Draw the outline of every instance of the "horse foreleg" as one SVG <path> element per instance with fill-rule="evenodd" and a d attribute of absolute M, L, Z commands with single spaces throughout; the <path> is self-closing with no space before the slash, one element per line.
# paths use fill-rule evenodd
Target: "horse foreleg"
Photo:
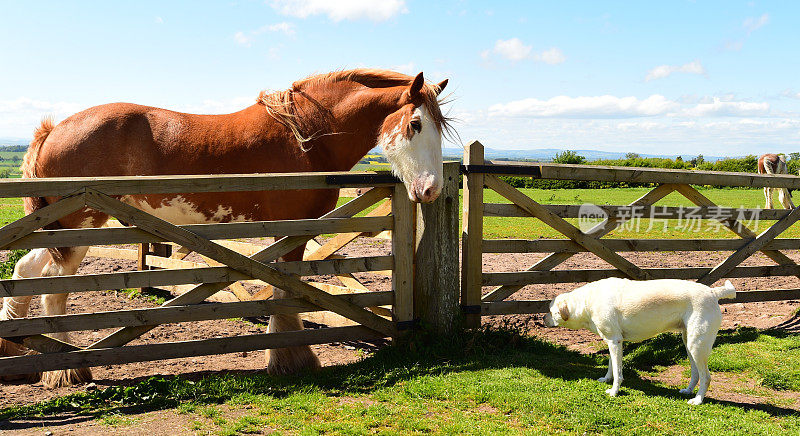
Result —
<path fill-rule="evenodd" d="M 766 199 L 765 209 L 771 209 L 773 208 L 772 203 L 773 205 L 772 196 L 772 188 L 768 187 L 762 189 L 764 189 L 765 201 Z"/>
<path fill-rule="evenodd" d="M 316 369 L 320 367 L 320 362 L 308 345 L 283 348 L 269 349 L 266 354 L 268 374 L 291 374 L 307 369 Z M 288 331 L 294 331 L 303 330 L 303 324 L 298 314 L 277 314 L 271 315 L 268 328 L 269 333 Z M 302 259 L 305 246 L 301 246 L 283 257 L 285 261 L 298 261 Z M 286 298 L 287 293 L 275 287 L 272 299 Z"/>
<path fill-rule="evenodd" d="M 32 278 L 41 276 L 44 266 L 52 259 L 47 249 L 36 249 L 29 252 L 18 261 L 14 268 L 12 279 Z M 23 318 L 27 316 L 32 296 L 19 296 L 17 297 L 7 297 L 3 298 L 3 306 L 0 312 L 0 320 L 8 320 L 18 318 Z M 0 339 L 0 356 L 17 356 L 30 353 L 30 351 L 18 344 L 4 339 Z M 1 380 L 8 381 L 13 380 L 26 379 L 31 382 L 38 381 L 39 374 L 24 374 L 20 375 L 3 376 Z"/>
<path fill-rule="evenodd" d="M 57 248 L 57 254 L 53 258 L 44 268 L 42 272 L 43 277 L 70 275 L 75 274 L 89 247 Z M 92 379 L 91 371 L 86 368 L 43 372 L 42 377 L 42 382 L 45 387 L 51 388 L 87 382 Z M 46 294 L 41 297 L 42 306 L 44 315 L 48 316 L 65 314 L 68 293 L 60 294 Z M 61 341 L 68 342 L 68 335 L 65 331 L 50 334 L 50 336 Z"/>
<path fill-rule="evenodd" d="M 785 209 L 794 209 L 795 207 L 792 200 L 791 195 L 787 188 L 779 188 L 779 200 L 782 205 Z"/>

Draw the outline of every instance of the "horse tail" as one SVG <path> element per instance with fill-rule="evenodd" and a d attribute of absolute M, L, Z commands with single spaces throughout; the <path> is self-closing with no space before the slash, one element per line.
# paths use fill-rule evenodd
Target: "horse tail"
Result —
<path fill-rule="evenodd" d="M 42 119 L 40 126 L 35 129 L 33 138 L 24 157 L 20 168 L 24 178 L 36 178 L 36 163 L 40 149 L 47 138 L 55 126 L 53 118 L 48 116 Z M 46 198 L 40 197 L 24 197 L 23 201 L 25 212 L 29 214 L 48 205 Z"/>
<path fill-rule="evenodd" d="M 774 174 L 774 170 L 775 168 L 772 161 L 766 158 L 765 158 L 763 162 L 763 167 L 766 174 Z"/>

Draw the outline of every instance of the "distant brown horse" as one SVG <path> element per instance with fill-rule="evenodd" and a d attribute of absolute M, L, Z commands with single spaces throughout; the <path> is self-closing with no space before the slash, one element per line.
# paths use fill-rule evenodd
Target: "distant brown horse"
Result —
<path fill-rule="evenodd" d="M 448 81 L 436 85 L 425 83 L 422 72 L 415 77 L 382 70 L 359 69 L 312 76 L 294 83 L 290 89 L 273 93 L 261 92 L 255 104 L 235 113 L 222 115 L 194 115 L 123 102 L 94 107 L 74 115 L 56 125 L 46 119 L 36 131 L 22 166 L 24 178 L 248 173 L 270 173 L 350 170 L 372 147 L 381 146 L 395 173 L 403 180 L 412 202 L 434 201 L 442 190 L 442 134 L 449 129 L 448 120 L 440 110 L 438 96 Z M 141 195 L 123 196 L 121 200 L 175 224 L 315 218 L 335 208 L 338 190 L 302 190 L 292 191 Z M 89 247 L 32 250 L 17 263 L 13 278 L 68 275 L 75 273 Z M 272 373 L 288 373 L 319 366 L 319 361 L 307 345 L 268 351 L 268 370 Z M 101 227 L 109 216 L 89 209 L 73 213 L 48 227 L 57 228 Z M 45 386 L 52 387 L 90 380 L 89 369 L 44 372 L 41 377 Z M 31 296 L 4 298 L 0 320 L 27 316 Z M 42 295 L 43 310 L 46 315 L 65 314 L 68 294 Z M 269 332 L 303 329 L 297 315 L 271 315 Z M 25 198 L 25 213 L 30 213 L 58 200 L 54 198 Z M 0 339 L 0 355 L 15 355 L 27 352 L 15 344 Z M 284 256 L 284 261 L 302 260 L 303 246 Z M 274 298 L 285 297 L 285 292 L 276 289 Z M 53 336 L 66 341 L 66 332 Z"/>
<path fill-rule="evenodd" d="M 758 160 L 758 174 L 788 174 L 788 167 L 785 155 L 781 154 L 763 154 Z M 779 195 L 779 200 L 785 209 L 791 209 L 795 208 L 791 196 L 791 191 L 786 188 L 776 188 L 764 187 L 764 193 L 766 202 L 765 209 L 773 209 L 773 198 L 772 194 L 773 189 L 778 189 Z"/>

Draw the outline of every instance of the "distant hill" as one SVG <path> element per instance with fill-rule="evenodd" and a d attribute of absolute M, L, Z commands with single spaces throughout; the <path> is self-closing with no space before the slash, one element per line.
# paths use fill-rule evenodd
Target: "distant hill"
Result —
<path fill-rule="evenodd" d="M 5 146 L 10 146 L 23 145 L 27 147 L 30 141 L 30 139 L 10 137 L 0 137 L 0 147 Z"/>

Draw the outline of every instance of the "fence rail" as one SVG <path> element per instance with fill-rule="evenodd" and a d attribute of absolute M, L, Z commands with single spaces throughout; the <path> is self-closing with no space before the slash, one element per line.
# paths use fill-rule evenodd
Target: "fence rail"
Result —
<path fill-rule="evenodd" d="M 675 278 L 695 280 L 710 285 L 723 278 L 800 276 L 800 266 L 779 250 L 800 250 L 800 239 L 777 239 L 779 235 L 800 219 L 800 210 L 770 210 L 720 207 L 690 185 L 706 185 L 759 188 L 768 187 L 798 189 L 800 178 L 789 175 L 767 175 L 662 169 L 513 162 L 488 162 L 484 160 L 482 145 L 476 141 L 466 147 L 462 169 L 464 188 L 464 226 L 462 237 L 462 303 L 469 326 L 478 326 L 478 316 L 547 312 L 549 300 L 521 301 L 503 301 L 525 286 L 532 284 L 579 283 L 614 277 L 641 279 Z M 655 184 L 651 191 L 629 205 L 592 205 L 592 212 L 601 213 L 603 220 L 584 232 L 564 219 L 588 217 L 587 210 L 578 205 L 542 205 L 500 179 L 499 174 L 547 179 L 639 183 Z M 695 219 L 714 220 L 738 237 L 734 239 L 613 239 L 603 237 L 635 218 L 662 220 L 685 218 L 688 213 Z M 642 268 L 617 253 L 634 251 L 733 251 L 724 261 L 713 267 L 657 268 Z M 539 220 L 563 235 L 567 239 L 483 239 L 483 217 L 525 217 Z M 485 253 L 550 253 L 524 271 L 502 272 L 483 272 L 481 256 Z M 736 298 L 722 303 L 784 300 L 799 298 L 800 289 L 739 291 Z M 609 263 L 614 269 L 555 269 L 576 253 L 591 253 Z M 653 204 L 673 192 L 681 194 L 696 206 L 690 208 L 658 206 Z M 761 252 L 777 264 L 770 266 L 740 266 L 742 262 L 757 252 Z M 511 203 L 484 203 L 483 188 L 493 189 Z M 777 221 L 758 235 L 743 224 L 753 220 Z M 484 286 L 493 287 L 487 294 L 481 293 Z"/>
<path fill-rule="evenodd" d="M 38 196 L 62 197 L 53 203 L 0 229 L 0 249 L 12 249 L 169 242 L 187 253 L 198 252 L 208 266 L 177 259 L 158 258 L 180 268 L 157 269 L 76 276 L 47 277 L 0 280 L 0 296 L 7 297 L 141 287 L 188 286 L 185 292 L 154 308 L 0 320 L 0 336 L 43 354 L 0 358 L 0 375 L 252 350 L 347 340 L 360 340 L 399 335 L 399 330 L 414 321 L 413 285 L 415 242 L 415 208 L 409 201 L 402 184 L 387 174 L 347 173 L 83 178 L 0 181 L 0 197 Z M 132 194 L 320 189 L 335 189 L 360 186 L 362 194 L 317 219 L 176 226 L 119 201 L 115 196 Z M 331 311 L 361 325 L 133 346 L 126 344 L 159 324 L 324 311 Z M 363 271 L 390 272 L 393 280 L 392 291 L 372 292 L 365 287 L 351 288 L 302 281 L 301 277 L 331 274 L 346 278 Z M 91 229 L 37 230 L 85 207 L 101 211 L 133 226 Z M 246 279 L 285 289 L 295 297 L 266 300 L 272 293 L 250 296 L 249 301 L 202 303 L 213 294 Z M 374 235 L 391 229 L 394 238 L 391 256 L 343 257 L 332 253 L 360 235 Z M 320 235 L 333 233 L 338 247 L 316 246 L 329 254 L 292 262 L 277 262 L 278 258 Z M 119 327 L 116 331 L 84 348 L 60 341 L 46 334 Z M 272 245 L 236 252 L 247 244 L 221 239 L 276 236 Z M 97 247 L 92 253 L 136 259 L 143 256 L 139 250 Z M 353 216 L 386 198 L 392 202 L 380 207 L 381 216 Z M 155 260 L 157 256 L 145 252 L 143 260 Z M 339 296 L 325 291 L 350 292 Z"/>

